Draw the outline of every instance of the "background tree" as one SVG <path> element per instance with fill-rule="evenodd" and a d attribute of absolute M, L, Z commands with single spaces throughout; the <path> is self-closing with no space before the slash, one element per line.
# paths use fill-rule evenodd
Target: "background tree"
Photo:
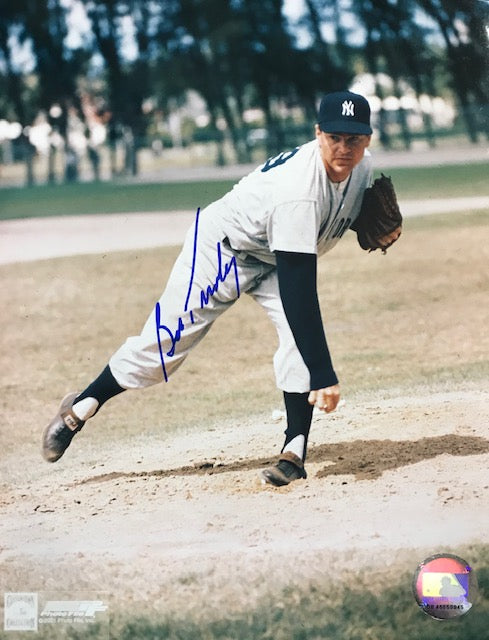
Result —
<path fill-rule="evenodd" d="M 219 133 L 218 123 L 221 117 L 224 120 L 237 156 L 238 161 L 249 161 L 249 149 L 242 135 L 243 127 L 244 98 L 247 84 L 247 70 L 242 57 L 244 35 L 242 18 L 229 0 L 180 0 L 178 9 L 173 13 L 176 29 L 172 35 L 171 47 L 174 52 L 176 67 L 183 76 L 187 85 L 197 91 L 205 100 L 214 130 Z M 218 162 L 223 162 L 222 155 Z"/>
<path fill-rule="evenodd" d="M 473 142 L 477 142 L 479 130 L 483 129 L 488 136 L 488 120 L 487 116 L 489 99 L 489 66 L 487 52 L 489 44 L 486 27 L 489 14 L 487 6 L 478 0 L 418 0 L 419 4 L 424 10 L 437 24 L 445 45 L 449 72 L 451 76 L 451 84 L 458 99 L 469 137 Z M 479 110 L 483 111 L 479 118 Z"/>
<path fill-rule="evenodd" d="M 159 54 L 157 38 L 160 22 L 163 16 L 161 4 L 139 0 L 82 0 L 91 23 L 95 47 L 103 58 L 106 84 L 106 106 L 111 115 L 109 126 L 109 143 L 111 150 L 111 169 L 112 175 L 119 173 L 116 158 L 116 143 L 121 142 L 124 148 L 123 173 L 138 174 L 137 153 L 138 149 L 145 145 L 146 132 L 150 121 L 149 112 L 145 108 L 145 102 L 154 96 L 154 74 Z M 127 35 L 124 30 L 130 23 L 133 28 L 135 50 L 133 58 L 129 58 L 124 50 L 124 39 Z"/>
<path fill-rule="evenodd" d="M 299 100 L 304 109 L 306 119 L 310 122 L 314 122 L 316 117 L 316 110 L 318 98 L 326 92 L 344 89 L 350 84 L 354 77 L 353 60 L 353 50 L 346 42 L 346 31 L 342 26 L 339 4 L 338 0 L 306 0 L 304 15 L 300 22 L 300 26 L 309 32 L 311 42 L 309 46 L 300 50 L 295 49 L 292 55 L 292 63 L 291 84 L 296 88 Z M 336 40 L 333 44 L 326 41 L 322 28 L 324 24 L 334 24 Z M 299 61 L 294 66 L 294 59 Z"/>
<path fill-rule="evenodd" d="M 2 78 L 2 86 L 0 90 L 0 111 L 7 120 L 19 122 L 22 128 L 20 142 L 23 158 L 26 164 L 26 183 L 31 186 L 34 182 L 33 163 L 34 148 L 30 143 L 27 135 L 28 127 L 36 117 L 37 107 L 31 88 L 28 86 L 26 74 L 16 66 L 14 59 L 13 44 L 15 40 L 19 45 L 24 43 L 27 38 L 23 19 L 26 9 L 26 0 L 13 3 L 8 0 L 0 0 L 0 14 L 3 18 L 0 22 L 0 55 L 3 59 L 4 71 Z"/>
<path fill-rule="evenodd" d="M 380 106 L 377 124 L 382 145 L 390 147 L 398 130 L 405 147 L 409 147 L 413 135 L 405 97 L 450 96 L 454 95 L 470 139 L 477 142 L 481 132 L 489 136 L 488 4 L 478 0 L 304 0 L 300 17 L 292 22 L 284 14 L 284 0 L 166 0 L 159 2 L 140 0 L 79 0 L 86 12 L 91 28 L 82 47 L 68 46 L 70 5 L 62 0 L 0 0 L 0 85 L 5 89 L 0 97 L 0 116 L 19 121 L 25 132 L 38 113 L 46 113 L 53 128 L 65 142 L 65 178 L 76 178 L 76 157 L 70 147 L 69 122 L 82 119 L 100 101 L 109 124 L 112 172 L 137 173 L 138 148 L 149 145 L 147 138 L 156 117 L 162 119 L 183 106 L 190 88 L 204 99 L 210 122 L 206 130 L 217 143 L 217 163 L 225 163 L 224 138 L 231 143 L 237 161 L 246 163 L 252 158 L 247 109 L 258 107 L 268 134 L 265 145 L 270 156 L 303 138 L 315 118 L 318 99 L 325 92 L 350 86 L 359 72 L 371 73 Z M 423 109 L 424 134 L 433 145 L 436 132 L 428 111 Z M 31 50 L 30 63 L 23 68 L 16 55 L 22 43 Z M 397 96 L 400 108 L 393 112 L 385 110 L 385 98 Z M 117 166 L 115 150 L 122 144 L 125 150 L 122 168 Z M 55 179 L 53 146 L 49 163 L 49 180 Z"/>
<path fill-rule="evenodd" d="M 77 157 L 68 140 L 68 121 L 71 111 L 81 113 L 77 89 L 77 78 L 83 72 L 86 56 L 81 49 L 68 49 L 64 43 L 67 35 L 66 8 L 57 0 L 38 0 L 34 2 L 25 2 L 23 17 L 25 31 L 32 42 L 37 78 L 36 94 L 37 98 L 37 107 L 45 113 L 54 132 L 60 136 L 64 143 L 65 179 L 76 179 L 77 171 Z M 48 179 L 50 183 L 55 181 L 54 159 L 56 146 L 50 145 Z"/>

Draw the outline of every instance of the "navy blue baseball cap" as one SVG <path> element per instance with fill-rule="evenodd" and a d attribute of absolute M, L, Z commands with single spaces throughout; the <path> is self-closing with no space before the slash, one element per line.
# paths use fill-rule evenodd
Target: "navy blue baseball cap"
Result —
<path fill-rule="evenodd" d="M 361 95 L 348 91 L 342 91 L 324 95 L 321 101 L 318 114 L 318 123 L 321 131 L 328 133 L 372 134 L 372 129 L 370 125 L 370 117 L 371 111 L 368 101 Z"/>

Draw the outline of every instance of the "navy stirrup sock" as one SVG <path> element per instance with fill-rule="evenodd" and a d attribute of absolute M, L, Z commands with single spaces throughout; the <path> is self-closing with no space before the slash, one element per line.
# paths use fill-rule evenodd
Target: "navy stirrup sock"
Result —
<path fill-rule="evenodd" d="M 87 398 L 93 398 L 99 403 L 93 415 L 99 410 L 101 406 L 111 398 L 125 391 L 116 381 L 110 369 L 109 365 L 107 365 L 100 375 L 76 398 L 74 405 Z"/>

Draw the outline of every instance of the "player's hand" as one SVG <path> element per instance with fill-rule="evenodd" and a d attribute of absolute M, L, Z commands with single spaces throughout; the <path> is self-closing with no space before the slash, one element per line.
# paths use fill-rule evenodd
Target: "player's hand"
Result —
<path fill-rule="evenodd" d="M 337 406 L 340 399 L 340 389 L 338 384 L 322 389 L 314 390 L 309 393 L 308 400 L 311 405 L 315 405 L 319 409 L 324 411 L 327 413 L 334 411 Z"/>

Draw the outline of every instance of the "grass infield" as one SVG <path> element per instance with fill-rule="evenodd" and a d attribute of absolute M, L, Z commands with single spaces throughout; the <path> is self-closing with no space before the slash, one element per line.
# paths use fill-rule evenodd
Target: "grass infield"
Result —
<path fill-rule="evenodd" d="M 103 213 L 119 213 L 145 211 L 159 211 L 203 208 L 226 193 L 236 181 L 224 180 L 201 182 L 155 183 L 130 184 L 118 182 L 85 183 L 37 186 L 29 188 L 6 188 L 0 190 L 0 219 Z M 383 172 L 392 176 L 399 199 L 409 199 L 487 195 L 487 176 L 489 172 L 489 163 L 476 163 L 468 165 L 458 165 L 395 169 Z"/>

